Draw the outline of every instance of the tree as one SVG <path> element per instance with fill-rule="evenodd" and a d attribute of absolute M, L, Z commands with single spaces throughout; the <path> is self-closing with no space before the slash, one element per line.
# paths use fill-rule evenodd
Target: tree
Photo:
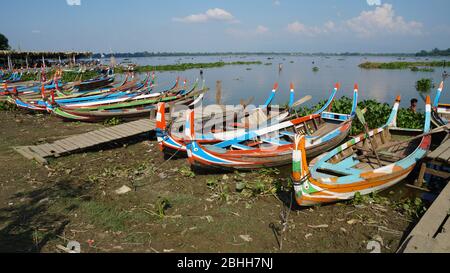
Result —
<path fill-rule="evenodd" d="M 0 50 L 9 50 L 10 48 L 8 39 L 2 34 L 0 32 Z"/>

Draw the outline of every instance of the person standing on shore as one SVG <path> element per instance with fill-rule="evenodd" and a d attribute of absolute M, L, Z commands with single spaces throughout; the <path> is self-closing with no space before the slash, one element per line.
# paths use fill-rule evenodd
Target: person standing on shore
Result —
<path fill-rule="evenodd" d="M 414 97 L 411 101 L 411 106 L 410 104 L 409 110 L 415 113 L 417 112 L 417 106 L 418 100 L 415 98 Z"/>

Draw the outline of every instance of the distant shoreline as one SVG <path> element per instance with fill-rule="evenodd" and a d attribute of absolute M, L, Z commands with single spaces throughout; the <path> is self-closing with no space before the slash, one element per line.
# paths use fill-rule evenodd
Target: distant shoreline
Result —
<path fill-rule="evenodd" d="M 416 53 L 362 53 L 354 52 L 332 53 L 316 52 L 318 53 L 289 52 L 150 52 L 144 51 L 146 52 L 124 53 L 96 53 L 91 56 L 94 58 L 109 58 L 113 56 L 117 58 L 130 58 L 153 57 L 185 57 L 208 56 L 320 56 L 329 57 L 333 56 L 342 57 L 352 56 L 383 57 L 450 57 L 450 48 L 446 50 L 435 49 L 431 51 L 423 51 Z"/>

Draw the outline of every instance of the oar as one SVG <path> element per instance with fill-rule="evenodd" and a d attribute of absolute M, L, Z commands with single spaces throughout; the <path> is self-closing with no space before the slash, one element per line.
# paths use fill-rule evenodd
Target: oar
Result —
<path fill-rule="evenodd" d="M 306 96 L 295 102 L 294 102 L 290 108 L 290 112 L 292 110 L 294 110 L 296 117 L 298 117 L 298 114 L 296 109 L 294 108 L 298 107 L 303 104 L 307 102 L 312 99 L 312 96 L 308 95 Z M 295 131 L 295 127 L 294 125 L 294 129 Z"/>
<path fill-rule="evenodd" d="M 367 123 L 366 123 L 363 111 L 358 107 L 356 109 L 356 114 L 359 120 L 362 124 L 365 130 L 366 135 L 368 140 L 377 159 L 379 166 L 382 166 L 380 161 L 379 156 L 373 143 L 370 137 L 369 133 L 369 129 Z"/>
<path fill-rule="evenodd" d="M 303 104 L 311 100 L 312 98 L 312 96 L 308 95 L 304 97 L 294 103 L 291 108 L 295 108 L 298 107 Z"/>
<path fill-rule="evenodd" d="M 426 133 L 421 134 L 403 141 L 395 142 L 388 144 L 390 145 L 383 146 L 383 149 L 387 149 L 388 148 L 406 143 L 414 140 L 422 138 L 426 136 L 444 132 L 450 133 L 450 125 L 444 125 L 439 127 L 438 127 L 431 131 Z"/>
<path fill-rule="evenodd" d="M 249 98 L 246 102 L 244 99 L 241 99 L 240 103 L 243 107 L 244 109 L 254 101 L 255 97 L 253 97 Z"/>

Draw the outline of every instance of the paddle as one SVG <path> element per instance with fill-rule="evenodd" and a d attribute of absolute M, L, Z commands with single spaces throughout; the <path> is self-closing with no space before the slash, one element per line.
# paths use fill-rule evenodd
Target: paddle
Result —
<path fill-rule="evenodd" d="M 364 114 L 362 110 L 358 107 L 356 109 L 356 114 L 359 120 L 362 124 L 364 128 L 366 135 L 367 139 L 368 139 L 374 153 L 377 159 L 379 166 L 382 166 L 380 161 L 379 156 L 373 143 L 371 138 L 370 138 L 368 125 L 367 124 L 365 120 Z"/>
<path fill-rule="evenodd" d="M 242 105 L 244 109 L 254 101 L 255 97 L 252 97 L 250 98 L 246 101 L 243 99 L 240 100 L 240 105 Z"/>
<path fill-rule="evenodd" d="M 382 147 L 385 149 L 405 143 L 418 139 L 422 138 L 426 136 L 444 132 L 450 133 L 450 125 L 445 125 L 438 127 L 433 130 L 430 132 L 424 133 L 408 139 L 406 140 L 395 142 L 394 142 Z"/>
<path fill-rule="evenodd" d="M 311 100 L 312 98 L 312 96 L 308 95 L 304 97 L 294 103 L 291 108 L 295 108 L 298 107 L 303 104 Z"/>

